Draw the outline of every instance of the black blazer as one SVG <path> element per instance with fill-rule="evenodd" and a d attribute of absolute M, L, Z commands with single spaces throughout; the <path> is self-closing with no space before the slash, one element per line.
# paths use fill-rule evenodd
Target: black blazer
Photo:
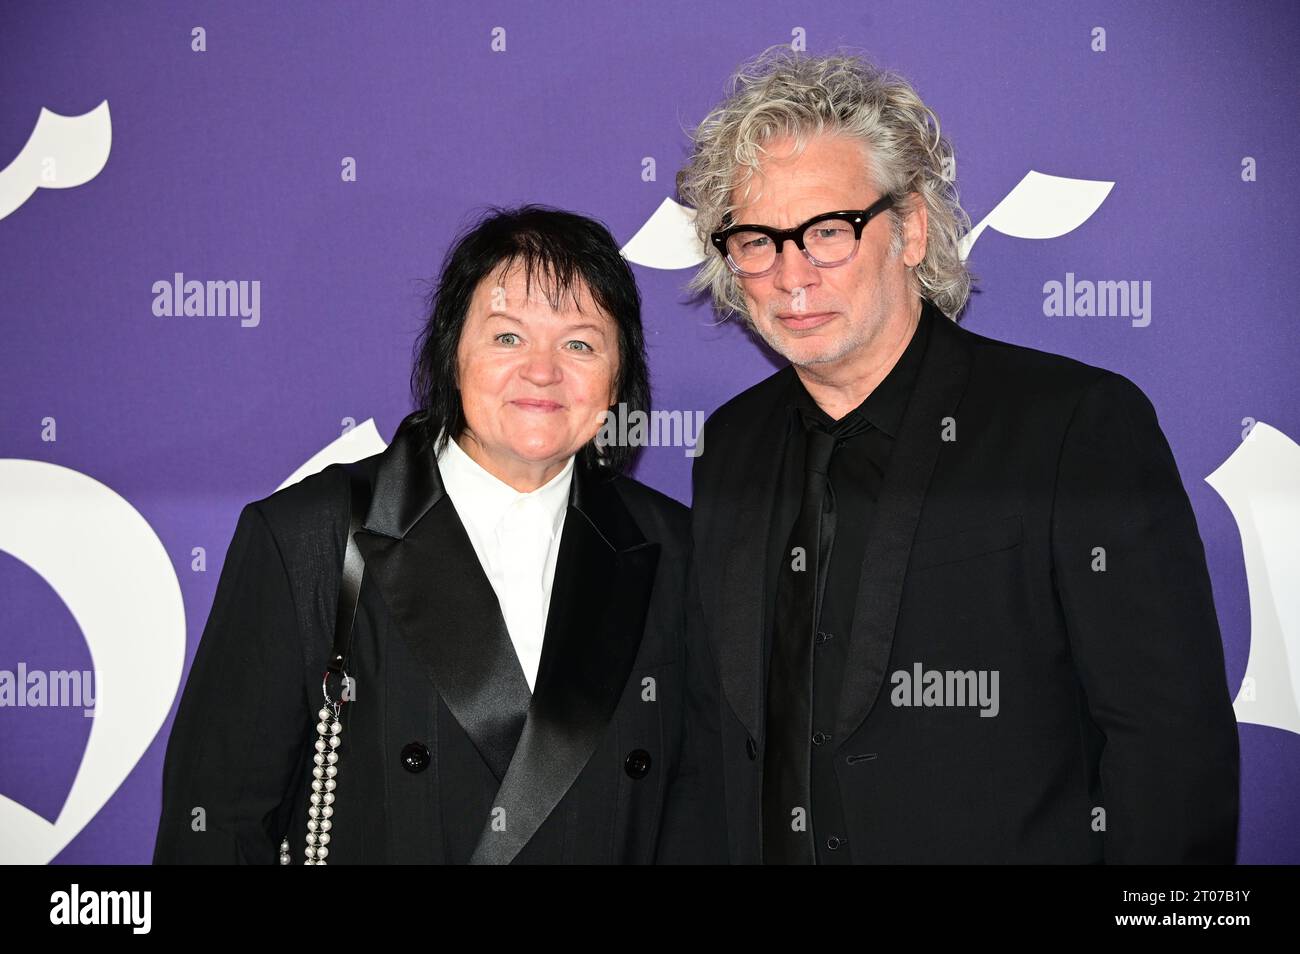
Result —
<path fill-rule="evenodd" d="M 636 481 L 576 469 L 560 545 L 536 692 L 531 696 L 493 592 L 438 474 L 435 457 L 410 416 L 385 452 L 363 460 L 374 495 L 357 542 L 366 559 L 349 669 L 356 682 L 355 700 L 346 704 L 328 863 L 627 863 L 686 860 L 692 837 L 670 825 L 672 817 L 691 817 L 689 768 L 682 764 L 684 591 L 689 528 L 686 507 Z M 313 742 L 327 654 L 330 650 L 347 525 L 348 480 L 342 467 L 332 467 L 243 508 L 167 747 L 155 862 L 276 863 L 281 838 L 288 837 L 293 864 L 303 863 Z"/>
<path fill-rule="evenodd" d="M 1203 547 L 1179 473 L 1150 402 L 1129 379 L 1070 359 L 993 340 L 963 329 L 926 302 L 921 320 L 931 322 L 931 338 L 891 456 L 867 544 L 832 741 L 853 862 L 1233 862 L 1238 811 L 1238 740 Z M 703 829 L 725 831 L 711 851 L 738 863 L 760 861 L 764 682 L 763 636 L 773 617 L 770 535 L 793 370 L 787 367 L 730 401 L 709 418 L 694 475 L 693 639 L 709 649 L 692 705 L 709 730 L 700 736 L 708 764 L 722 767 L 710 780 L 726 816 Z M 989 719 L 973 708 L 895 706 L 894 672 L 924 670 L 999 672 L 1000 712 Z"/>

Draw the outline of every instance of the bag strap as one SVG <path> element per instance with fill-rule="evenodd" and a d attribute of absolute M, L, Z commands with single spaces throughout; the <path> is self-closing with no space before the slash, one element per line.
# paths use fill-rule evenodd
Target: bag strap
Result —
<path fill-rule="evenodd" d="M 370 487 L 364 471 L 355 462 L 342 465 L 348 474 L 350 485 L 350 510 L 345 552 L 338 598 L 333 646 L 327 668 L 330 674 L 338 675 L 342 673 L 350 651 L 352 632 L 364 571 L 364 559 L 353 537 L 361 528 L 370 501 Z"/>
<path fill-rule="evenodd" d="M 340 718 L 346 690 L 342 679 L 351 645 L 351 638 L 364 570 L 364 559 L 353 537 L 361 528 L 371 496 L 369 483 L 362 468 L 355 463 L 342 464 L 349 478 L 349 515 L 344 558 L 338 596 L 334 639 L 322 685 L 325 701 L 317 716 L 315 735 L 320 737 L 314 744 L 316 764 L 313 774 L 311 802 L 306 843 L 306 864 L 326 864 L 332 808 L 336 756 L 333 750 L 340 744 Z M 279 845 L 279 864 L 291 864 L 292 855 L 287 833 Z M 329 780 L 322 782 L 322 757 L 329 758 Z M 323 813 L 326 822 L 322 830 L 317 830 L 317 811 Z M 331 697 L 330 681 L 333 676 L 339 682 Z M 324 807 L 317 806 L 320 799 Z"/>

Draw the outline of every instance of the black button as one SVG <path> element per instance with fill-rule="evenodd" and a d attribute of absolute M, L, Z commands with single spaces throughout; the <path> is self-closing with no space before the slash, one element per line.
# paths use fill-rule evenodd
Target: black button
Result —
<path fill-rule="evenodd" d="M 746 743 L 746 751 L 749 759 L 752 761 L 756 760 L 757 754 L 757 746 L 755 741 L 752 737 L 748 737 Z"/>
<path fill-rule="evenodd" d="M 846 844 L 846 840 L 843 840 L 836 836 L 830 836 L 827 840 L 826 845 L 827 849 L 834 851 L 839 849 L 842 845 Z"/>
<path fill-rule="evenodd" d="M 419 742 L 413 742 L 406 745 L 401 751 L 401 761 L 406 770 L 413 773 L 417 773 L 426 769 L 431 759 L 430 751 L 427 746 Z"/>
<path fill-rule="evenodd" d="M 812 740 L 815 745 L 821 745 L 831 740 L 831 736 L 829 734 L 819 731 L 813 735 Z"/>
<path fill-rule="evenodd" d="M 651 763 L 650 753 L 642 749 L 637 749 L 628 754 L 625 760 L 624 766 L 627 774 L 634 779 L 642 779 L 648 774 Z"/>

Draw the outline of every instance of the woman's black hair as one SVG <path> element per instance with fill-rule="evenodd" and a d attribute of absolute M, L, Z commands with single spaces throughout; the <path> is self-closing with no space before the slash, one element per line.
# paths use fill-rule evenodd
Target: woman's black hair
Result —
<path fill-rule="evenodd" d="M 416 341 L 411 387 L 413 401 L 424 412 L 422 424 L 428 441 L 460 437 L 466 426 L 457 378 L 457 352 L 473 295 L 480 282 L 502 267 L 522 266 L 526 289 L 537 283 L 554 309 L 566 294 L 576 300 L 583 284 L 596 305 L 612 319 L 617 329 L 618 355 L 614 410 L 622 403 L 628 412 L 649 410 L 650 389 L 641 318 L 641 300 L 634 276 L 607 227 L 589 217 L 536 204 L 509 209 L 493 207 L 458 237 L 445 258 L 437 284 L 426 300 L 428 319 Z M 617 473 L 627 468 L 636 449 L 616 441 L 598 450 L 594 439 L 579 451 L 580 462 L 590 467 L 602 465 Z"/>

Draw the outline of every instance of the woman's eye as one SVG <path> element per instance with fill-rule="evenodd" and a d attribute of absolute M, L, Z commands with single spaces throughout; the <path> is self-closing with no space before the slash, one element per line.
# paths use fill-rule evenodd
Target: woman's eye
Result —
<path fill-rule="evenodd" d="M 588 351 L 593 350 L 589 344 L 583 341 L 574 339 L 568 342 L 567 343 L 566 347 L 575 345 L 579 347 L 575 348 L 570 347 L 570 350 L 586 350 Z"/>
<path fill-rule="evenodd" d="M 493 338 L 498 342 L 504 344 L 514 344 L 517 342 L 518 338 L 517 334 L 513 333 L 500 333 Z"/>

